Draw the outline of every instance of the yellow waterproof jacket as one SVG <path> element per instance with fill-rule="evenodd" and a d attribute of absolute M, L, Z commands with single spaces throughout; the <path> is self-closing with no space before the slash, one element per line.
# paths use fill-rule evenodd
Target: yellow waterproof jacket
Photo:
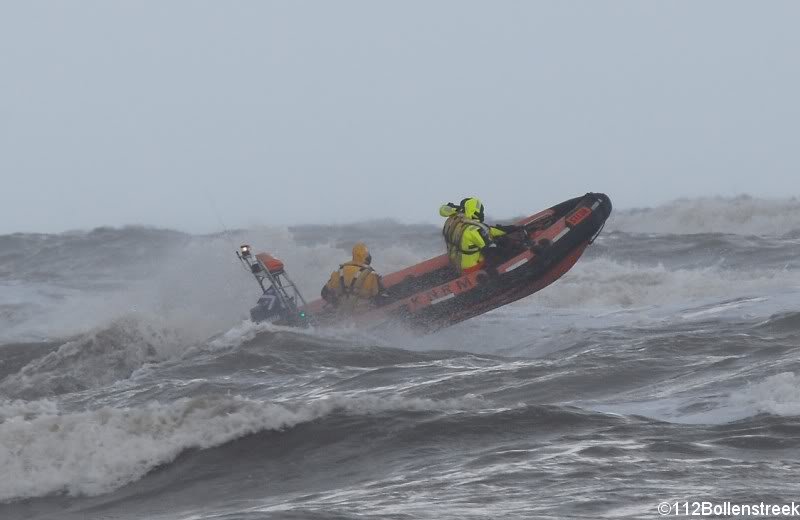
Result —
<path fill-rule="evenodd" d="M 448 217 L 443 228 L 443 235 L 446 243 L 448 255 L 452 265 L 461 272 L 476 267 L 485 260 L 481 250 L 491 243 L 494 238 L 505 235 L 505 232 L 468 217 L 476 214 L 468 205 L 464 213 L 449 205 L 445 205 L 440 208 L 440 215 Z"/>
<path fill-rule="evenodd" d="M 348 311 L 369 307 L 372 302 L 382 291 L 382 283 L 380 277 L 367 262 L 369 252 L 364 244 L 357 244 L 353 249 L 353 261 L 342 264 L 337 271 L 332 272 L 329 280 L 322 290 L 322 297 L 327 301 L 335 305 L 339 310 Z"/>

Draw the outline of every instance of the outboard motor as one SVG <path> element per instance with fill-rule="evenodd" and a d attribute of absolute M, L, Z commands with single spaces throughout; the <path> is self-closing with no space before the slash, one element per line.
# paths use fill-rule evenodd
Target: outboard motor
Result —
<path fill-rule="evenodd" d="M 262 294 L 257 303 L 250 311 L 251 320 L 255 322 L 269 321 L 292 326 L 309 326 L 310 319 L 301 308 L 306 306 L 306 302 L 293 282 L 285 271 L 283 262 L 267 253 L 260 253 L 253 256 L 251 247 L 245 244 L 240 247 L 236 254 L 239 259 L 254 276 L 262 290 Z"/>

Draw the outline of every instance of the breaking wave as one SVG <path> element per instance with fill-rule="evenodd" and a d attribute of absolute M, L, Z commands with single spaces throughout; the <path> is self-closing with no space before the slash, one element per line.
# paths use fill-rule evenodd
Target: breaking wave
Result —
<path fill-rule="evenodd" d="M 733 198 L 717 197 L 681 199 L 652 208 L 617 210 L 610 218 L 606 229 L 639 233 L 690 234 L 701 233 L 726 233 L 744 235 L 760 235 L 781 236 L 800 229 L 800 201 L 796 198 L 769 200 L 744 195 Z"/>
<path fill-rule="evenodd" d="M 8 376 L 0 382 L 0 393 L 10 397 L 30 399 L 80 391 L 109 384 L 127 377 L 147 363 L 162 361 L 180 353 L 185 349 L 184 343 L 168 331 L 155 329 L 143 322 L 131 319 L 124 319 L 107 327 L 102 328 L 64 344 L 55 350 L 41 357 L 32 360 L 16 373 Z"/>
<path fill-rule="evenodd" d="M 71 413 L 60 413 L 56 405 L 47 401 L 0 403 L 0 464 L 12 478 L 0 481 L 0 501 L 62 493 L 73 495 L 95 495 L 109 492 L 138 479 L 156 467 L 171 461 L 186 450 L 210 448 L 250 434 L 266 430 L 281 430 L 333 414 L 367 415 L 393 411 L 423 411 L 452 412 L 476 407 L 475 399 L 456 399 L 440 401 L 421 398 L 383 398 L 364 396 L 332 396 L 302 404 L 267 402 L 240 397 L 207 397 L 185 398 L 166 404 L 154 402 L 135 408 L 109 408 Z"/>
<path fill-rule="evenodd" d="M 734 393 L 730 398 L 731 405 L 739 409 L 746 415 L 755 415 L 759 413 L 766 413 L 783 416 L 800 416 L 800 378 L 793 372 L 782 372 L 765 378 L 761 381 L 748 383 L 746 387 Z"/>
<path fill-rule="evenodd" d="M 748 295 L 757 295 L 800 287 L 800 272 L 773 268 L 725 269 L 717 266 L 671 269 L 662 264 L 645 265 L 602 258 L 581 261 L 565 277 L 555 283 L 552 290 L 543 291 L 534 297 L 545 307 L 571 308 L 586 306 L 621 308 L 673 304 L 688 301 L 701 301 L 709 299 L 723 299 Z"/>

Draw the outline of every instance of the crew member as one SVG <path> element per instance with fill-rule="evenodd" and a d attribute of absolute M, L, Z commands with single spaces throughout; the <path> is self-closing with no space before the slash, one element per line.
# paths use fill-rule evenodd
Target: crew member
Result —
<path fill-rule="evenodd" d="M 363 243 L 359 242 L 352 247 L 352 261 L 342 264 L 337 271 L 332 272 L 329 280 L 320 293 L 322 298 L 342 312 L 349 313 L 371 307 L 381 295 L 386 294 L 380 277 L 371 266 L 372 257 L 367 246 Z"/>
<path fill-rule="evenodd" d="M 489 226 L 484 223 L 484 206 L 478 198 L 466 198 L 458 205 L 451 203 L 441 206 L 440 215 L 447 218 L 443 228 L 443 234 L 451 264 L 462 274 L 482 269 L 485 263 L 484 250 L 493 243 L 495 238 L 520 229 L 518 226 Z"/>

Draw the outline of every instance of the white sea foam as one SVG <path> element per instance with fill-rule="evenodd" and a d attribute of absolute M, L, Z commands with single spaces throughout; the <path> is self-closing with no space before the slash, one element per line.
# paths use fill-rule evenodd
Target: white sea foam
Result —
<path fill-rule="evenodd" d="M 74 495 L 94 495 L 106 493 L 140 478 L 155 467 L 170 462 L 186 449 L 214 447 L 252 433 L 269 430 L 281 430 L 337 412 L 362 415 L 398 410 L 411 411 L 453 411 L 475 408 L 481 402 L 474 398 L 439 400 L 416 398 L 340 395 L 301 404 L 279 404 L 237 397 L 208 397 L 186 398 L 165 404 L 153 403 L 134 408 L 109 408 L 73 413 L 59 413 L 55 404 L 49 401 L 16 402 L 0 402 L 0 465 L 5 475 L 14 477 L 0 479 L 0 501 L 62 493 Z"/>
<path fill-rule="evenodd" d="M 174 356 L 183 350 L 184 343 L 166 330 L 154 328 L 145 322 L 133 319 L 124 319 L 102 328 L 98 329 L 65 344 L 41 358 L 34 359 L 15 374 L 10 375 L 0 382 L 0 394 L 20 398 L 37 398 L 87 389 L 111 383 L 128 377 L 137 369 L 147 363 L 162 361 Z"/>
<path fill-rule="evenodd" d="M 764 413 L 783 416 L 800 416 L 800 377 L 793 372 L 785 372 L 768 376 L 763 379 L 750 381 L 743 387 L 733 391 L 722 399 L 712 408 L 706 411 L 678 416 L 672 420 L 688 423 L 725 423 L 740 420 Z"/>
<path fill-rule="evenodd" d="M 733 393 L 730 397 L 731 406 L 744 410 L 748 410 L 750 416 L 759 413 L 769 413 L 777 415 L 792 416 L 800 416 L 800 377 L 793 372 L 784 372 L 767 377 L 761 381 L 752 381 L 744 388 Z"/>
<path fill-rule="evenodd" d="M 705 233 L 716 232 L 749 235 L 780 235 L 800 229 L 800 201 L 796 198 L 770 200 L 743 196 L 733 198 L 713 197 L 703 198 L 681 199 L 652 208 L 614 210 L 606 229 L 630 232 L 680 234 Z"/>
<path fill-rule="evenodd" d="M 682 410 L 697 404 L 697 397 L 688 398 L 669 395 L 651 400 L 610 404 L 588 405 L 599 411 L 626 414 L 634 414 L 672 422 L 690 424 L 723 424 L 748 418 L 763 413 L 786 416 L 800 416 L 800 377 L 793 372 L 783 372 L 757 380 L 751 381 L 727 394 L 703 399 L 705 403 L 705 410 L 688 412 Z M 676 387 L 672 390 L 685 392 L 686 387 Z"/>
<path fill-rule="evenodd" d="M 661 265 L 651 266 L 602 258 L 582 260 L 561 279 L 535 296 L 535 301 L 544 307 L 567 308 L 581 307 L 618 308 L 662 305 L 713 300 L 767 294 L 800 286 L 800 271 L 750 268 L 746 270 L 729 270 L 714 266 L 692 269 L 669 269 Z"/>

